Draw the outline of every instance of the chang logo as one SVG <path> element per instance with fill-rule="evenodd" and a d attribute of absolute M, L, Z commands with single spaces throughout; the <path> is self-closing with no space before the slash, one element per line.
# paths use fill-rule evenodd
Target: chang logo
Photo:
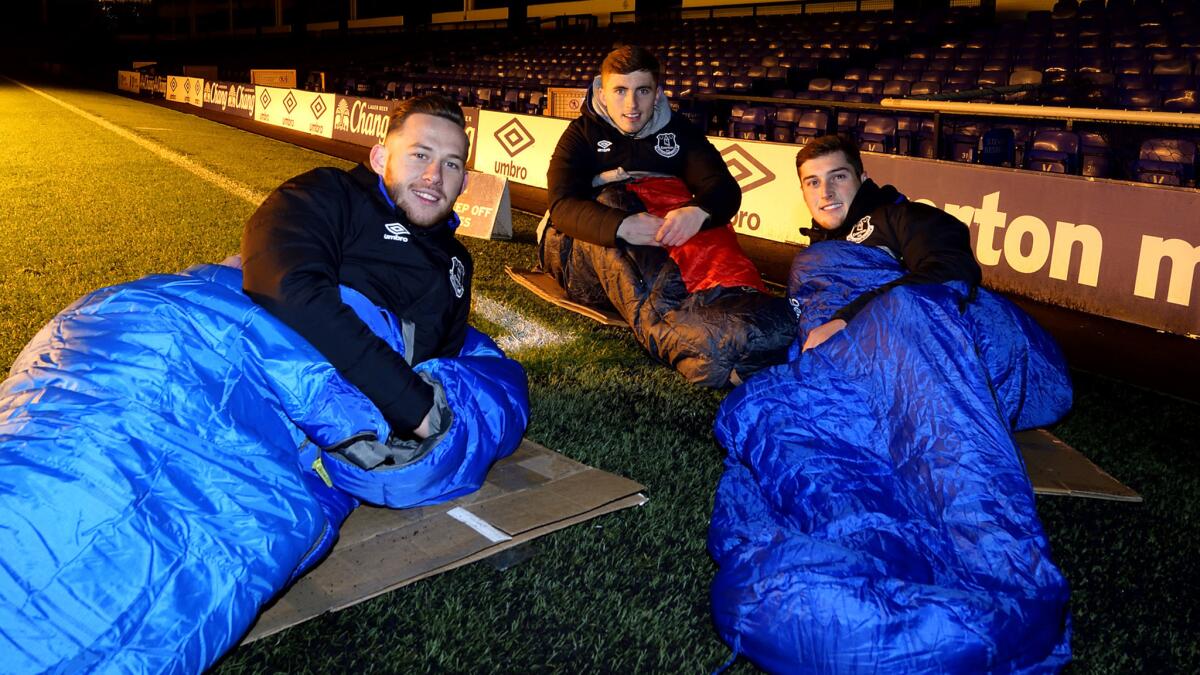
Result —
<path fill-rule="evenodd" d="M 344 132 L 348 132 L 350 128 L 350 110 L 347 102 L 345 98 L 337 100 L 334 116 L 334 130 Z"/>

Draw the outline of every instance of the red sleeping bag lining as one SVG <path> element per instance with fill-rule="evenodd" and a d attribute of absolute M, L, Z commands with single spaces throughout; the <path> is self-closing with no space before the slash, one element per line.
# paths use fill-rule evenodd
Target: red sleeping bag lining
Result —
<path fill-rule="evenodd" d="M 731 224 L 702 230 L 681 246 L 667 247 L 671 257 L 677 264 L 688 292 L 693 293 L 719 286 L 732 287 L 750 287 L 766 293 L 766 288 L 756 267 L 741 249 Z M 683 181 L 672 177 L 653 177 L 635 180 L 626 187 L 639 198 L 652 215 L 664 218 L 670 211 L 693 203 L 692 194 Z"/>

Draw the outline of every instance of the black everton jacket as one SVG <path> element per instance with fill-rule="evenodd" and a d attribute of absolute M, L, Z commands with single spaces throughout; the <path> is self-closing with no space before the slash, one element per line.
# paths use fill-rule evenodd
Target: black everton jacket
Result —
<path fill-rule="evenodd" d="M 880 187 L 868 178 L 863 183 L 855 196 L 842 225 L 834 230 L 825 230 L 814 222 L 812 228 L 801 229 L 812 241 L 843 240 L 883 248 L 902 264 L 907 273 L 892 282 L 857 297 L 836 313 L 833 317 L 848 321 L 873 298 L 898 285 L 938 283 L 954 280 L 966 281 L 973 290 L 981 281 L 981 271 L 972 253 L 969 230 L 963 223 L 941 210 L 925 204 L 909 201 L 891 185 Z"/>
<path fill-rule="evenodd" d="M 710 217 L 704 228 L 723 226 L 732 220 L 740 206 L 741 192 L 721 156 L 700 130 L 679 114 L 672 112 L 664 95 L 659 95 L 651 118 L 643 129 L 633 136 L 627 135 L 613 125 L 595 98 L 600 81 L 597 77 L 586 98 L 581 115 L 571 123 L 560 138 L 550 162 L 547 176 L 551 221 L 556 229 L 574 238 L 604 246 L 615 246 L 616 231 L 628 212 L 597 203 L 593 179 L 600 174 L 620 168 L 631 173 L 645 173 L 674 176 L 683 180 L 694 196 L 693 204 L 705 210 Z"/>
<path fill-rule="evenodd" d="M 470 255 L 453 234 L 458 218 L 452 214 L 448 222 L 425 228 L 411 224 L 403 211 L 394 206 L 383 190 L 380 176 L 361 164 L 349 172 L 333 168 L 318 168 L 289 180 L 272 192 L 245 225 L 241 247 L 245 293 L 304 337 L 379 408 L 395 432 L 407 432 L 417 426 L 433 404 L 433 389 L 409 366 L 434 357 L 457 355 L 465 340 L 473 266 Z M 355 289 L 380 307 L 391 311 L 401 323 L 408 354 L 399 354 L 373 333 L 341 299 L 339 284 Z"/>

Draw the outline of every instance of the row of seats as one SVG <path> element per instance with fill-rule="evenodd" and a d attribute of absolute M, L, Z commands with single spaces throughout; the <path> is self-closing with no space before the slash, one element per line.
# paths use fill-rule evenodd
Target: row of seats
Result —
<path fill-rule="evenodd" d="M 1148 138 L 1141 142 L 1133 162 L 1118 163 L 1107 133 L 1088 130 L 1076 131 L 1014 123 L 987 124 L 973 121 L 943 123 L 941 153 L 937 152 L 934 123 L 931 118 L 917 115 L 894 115 L 841 111 L 832 116 L 828 110 L 748 105 L 734 105 L 724 126 L 709 131 L 736 138 L 802 144 L 817 136 L 834 132 L 856 139 L 863 150 L 867 151 L 1027 169 L 1037 171 L 1093 177 L 1125 178 L 1154 184 L 1192 187 L 1196 185 L 1196 141 L 1184 138 Z"/>

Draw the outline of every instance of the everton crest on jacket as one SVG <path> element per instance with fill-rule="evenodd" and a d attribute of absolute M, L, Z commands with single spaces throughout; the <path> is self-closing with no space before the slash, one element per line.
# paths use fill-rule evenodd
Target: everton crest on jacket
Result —
<path fill-rule="evenodd" d="M 423 227 L 410 223 L 404 211 L 390 202 L 379 175 L 362 165 L 349 172 L 333 168 L 319 168 L 289 180 L 272 193 L 247 222 L 242 245 L 245 292 L 311 342 L 354 385 L 376 404 L 395 430 L 414 429 L 434 402 L 433 388 L 414 373 L 410 366 L 433 358 L 457 355 L 464 345 L 470 302 L 470 288 L 473 266 L 468 250 L 453 235 L 459 219 L 452 213 L 445 224 Z M 372 304 L 392 312 L 410 337 L 405 354 L 399 354 L 366 327 L 341 300 L 339 284 L 361 292 Z"/>
<path fill-rule="evenodd" d="M 940 283 L 956 280 L 967 282 L 972 289 L 981 282 L 981 272 L 971 250 L 969 231 L 965 225 L 942 210 L 925 204 L 909 201 L 891 185 L 881 187 L 869 179 L 865 179 L 854 198 L 843 225 L 833 230 L 825 230 L 814 223 L 812 228 L 802 229 L 812 242 L 842 240 L 882 249 L 902 264 L 906 274 L 874 290 L 863 292 L 833 316 L 848 322 L 872 299 L 894 287 L 902 285 Z"/>
<path fill-rule="evenodd" d="M 593 183 L 596 176 L 620 169 L 640 175 L 662 175 L 679 177 L 693 194 L 692 204 L 705 210 L 711 216 L 704 229 L 727 225 L 736 214 L 741 201 L 741 193 L 719 153 L 699 129 L 671 109 L 665 95 L 659 94 L 651 118 L 637 134 L 627 135 L 614 126 L 603 107 L 594 103 L 600 77 L 596 79 L 586 98 L 581 115 L 570 124 L 559 140 L 548 169 L 549 202 L 552 222 L 557 229 L 574 238 L 603 246 L 614 246 L 616 231 L 629 212 L 599 203 L 595 199 L 600 187 Z"/>

